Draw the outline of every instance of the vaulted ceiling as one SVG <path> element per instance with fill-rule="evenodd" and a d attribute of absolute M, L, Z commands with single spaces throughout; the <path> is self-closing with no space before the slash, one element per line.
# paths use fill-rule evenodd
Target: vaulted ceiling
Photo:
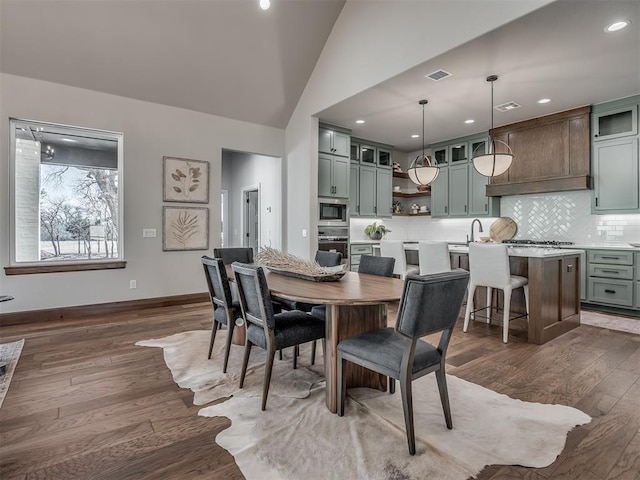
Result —
<path fill-rule="evenodd" d="M 271 0 L 271 9 L 262 11 L 255 0 L 0 0 L 0 71 L 281 128 L 287 125 L 345 0 Z M 399 150 L 409 152 L 420 149 L 422 143 L 420 98 L 429 99 L 426 109 L 426 144 L 489 129 L 490 88 L 484 77 L 496 73 L 500 78 L 495 84 L 495 105 L 515 100 L 522 107 L 505 112 L 494 112 L 497 126 L 572 108 L 640 93 L 640 0 L 559 0 L 318 113 L 321 120 L 352 129 L 353 135 L 393 145 Z M 631 20 L 631 25 L 620 32 L 604 33 L 604 26 L 621 17 Z M 441 68 L 453 75 L 435 83 L 424 76 Z M 541 106 L 537 100 L 546 96 L 552 101 Z M 424 33 L 425 42 L 429 42 L 429 32 Z M 455 36 L 455 21 L 450 26 Z"/>
<path fill-rule="evenodd" d="M 272 0 L 270 10 L 263 11 L 256 0 L 0 0 L 0 72 L 39 79 L 281 128 L 285 127 L 311 74 L 328 36 L 344 4 L 344 0 Z"/>

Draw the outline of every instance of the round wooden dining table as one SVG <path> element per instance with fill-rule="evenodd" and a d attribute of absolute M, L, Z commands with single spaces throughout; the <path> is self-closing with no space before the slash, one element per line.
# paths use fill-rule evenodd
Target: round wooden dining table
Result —
<path fill-rule="evenodd" d="M 326 405 L 333 414 L 337 411 L 337 345 L 343 339 L 363 332 L 387 327 L 387 304 L 401 299 L 404 282 L 400 279 L 348 272 L 339 281 L 327 282 L 316 282 L 271 272 L 265 268 L 266 279 L 272 296 L 306 303 L 327 305 L 326 318 L 326 350 L 325 355 Z M 346 375 L 347 387 L 368 387 L 385 390 L 387 386 L 386 377 L 356 365 L 348 364 Z"/>

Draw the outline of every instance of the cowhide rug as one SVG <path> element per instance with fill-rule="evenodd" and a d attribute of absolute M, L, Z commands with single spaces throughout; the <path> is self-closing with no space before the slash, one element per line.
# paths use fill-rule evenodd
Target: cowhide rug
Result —
<path fill-rule="evenodd" d="M 165 360 L 178 384 L 195 392 L 194 403 L 203 404 L 224 396 L 233 395 L 228 401 L 201 409 L 199 415 L 207 417 L 222 416 L 230 418 L 232 426 L 217 436 L 216 442 L 231 453 L 246 478 L 259 480 L 278 479 L 379 479 L 408 480 L 430 478 L 442 480 L 462 480 L 476 475 L 487 465 L 493 464 L 544 467 L 552 464 L 564 447 L 567 433 L 574 427 L 590 422 L 590 417 L 576 408 L 519 401 L 450 375 L 447 376 L 454 428 L 447 431 L 434 375 L 429 375 L 413 382 L 414 409 L 417 453 L 413 457 L 408 454 L 400 392 L 393 395 L 365 388 L 350 389 L 344 417 L 330 413 L 325 406 L 325 393 L 319 366 L 293 370 L 289 356 L 282 361 L 276 360 L 266 412 L 260 410 L 264 354 L 256 347 L 252 352 L 252 361 L 242 390 L 236 389 L 243 347 L 233 346 L 227 375 L 221 373 L 225 331 L 219 332 L 212 360 L 206 360 L 209 331 L 191 331 L 156 340 L 138 342 L 137 345 L 163 347 Z M 302 351 L 299 363 L 309 364 L 308 352 Z"/>

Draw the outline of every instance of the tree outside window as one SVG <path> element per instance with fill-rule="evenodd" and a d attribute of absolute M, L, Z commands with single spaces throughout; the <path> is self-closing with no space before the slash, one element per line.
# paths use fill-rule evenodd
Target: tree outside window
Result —
<path fill-rule="evenodd" d="M 13 253 L 14 263 L 28 262 L 89 261 L 121 259 L 122 243 L 121 206 L 122 134 L 27 121 L 11 120 L 12 137 L 13 195 L 14 212 Z"/>

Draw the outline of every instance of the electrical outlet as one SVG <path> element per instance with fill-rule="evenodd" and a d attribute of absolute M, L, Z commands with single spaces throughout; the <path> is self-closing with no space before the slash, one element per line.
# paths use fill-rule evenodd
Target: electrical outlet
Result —
<path fill-rule="evenodd" d="M 156 229 L 145 229 L 147 228 L 143 229 L 143 238 L 155 238 L 156 236 Z"/>
<path fill-rule="evenodd" d="M 308 234 L 307 229 L 302 229 L 302 237 L 307 237 Z"/>
<path fill-rule="evenodd" d="M 137 281 L 135 280 L 130 280 L 130 289 L 136 289 L 137 287 Z"/>

